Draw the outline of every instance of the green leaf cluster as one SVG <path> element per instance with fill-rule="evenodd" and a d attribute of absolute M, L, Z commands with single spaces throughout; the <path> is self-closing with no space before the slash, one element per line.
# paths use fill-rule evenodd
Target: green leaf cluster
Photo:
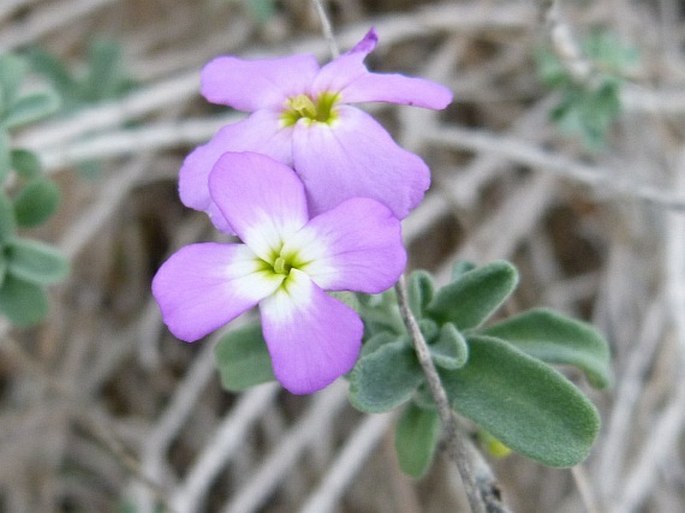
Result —
<path fill-rule="evenodd" d="M 118 98 L 126 94 L 136 87 L 137 83 L 125 67 L 123 57 L 121 45 L 113 41 L 102 39 L 95 39 L 88 45 L 87 58 L 82 69 L 77 72 L 72 71 L 68 65 L 58 56 L 48 51 L 38 48 L 31 50 L 28 55 L 31 68 L 37 73 L 45 77 L 58 92 L 62 99 L 62 112 L 70 112 L 76 110 L 82 106 Z"/>
<path fill-rule="evenodd" d="M 430 274 L 418 270 L 410 276 L 407 286 L 409 306 L 418 322 L 453 409 L 509 448 L 549 466 L 561 467 L 572 466 L 586 457 L 599 429 L 599 417 L 595 408 L 579 389 L 550 364 L 574 366 L 586 375 L 591 385 L 601 388 L 610 385 L 609 352 L 607 342 L 588 325 L 546 309 L 533 309 L 486 326 L 486 322 L 511 294 L 518 283 L 518 272 L 509 262 L 497 261 L 481 267 L 466 263 L 455 265 L 451 282 L 437 291 Z M 361 357 L 350 375 L 350 402 L 359 409 L 368 412 L 381 412 L 404 406 L 396 429 L 396 445 L 401 466 L 408 474 L 419 478 L 429 468 L 438 438 L 438 415 L 408 333 L 394 320 L 399 317 L 393 291 L 380 296 L 359 299 L 360 311 L 366 326 L 365 342 Z"/>
<path fill-rule="evenodd" d="M 564 132 L 580 136 L 587 148 L 596 150 L 602 147 L 609 129 L 621 113 L 620 93 L 626 72 L 638 63 L 638 53 L 635 48 L 624 46 L 610 31 L 593 31 L 582 43 L 583 54 L 592 64 L 595 71 L 590 79 L 580 84 L 568 71 L 551 50 L 543 49 L 536 55 L 538 74 L 541 79 L 549 88 L 559 91 L 561 98 L 558 104 L 552 109 L 550 116 Z"/>
<path fill-rule="evenodd" d="M 18 233 L 19 229 L 38 226 L 50 218 L 56 211 L 60 200 L 60 192 L 56 185 L 43 175 L 41 163 L 36 155 L 28 150 L 11 148 L 10 130 L 40 120 L 54 112 L 59 106 L 58 96 L 50 89 L 26 93 L 22 87 L 27 67 L 24 60 L 10 54 L 0 55 L 0 314 L 6 316 L 15 326 L 26 327 L 40 321 L 46 315 L 48 306 L 44 286 L 54 283 L 62 279 L 68 273 L 68 262 L 54 247 L 42 242 L 22 237 Z M 7 184 L 13 172 L 11 189 Z"/>

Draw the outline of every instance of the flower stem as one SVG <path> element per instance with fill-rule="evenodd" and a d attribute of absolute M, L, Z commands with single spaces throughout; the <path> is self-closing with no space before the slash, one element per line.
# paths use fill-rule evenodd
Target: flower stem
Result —
<path fill-rule="evenodd" d="M 406 327 L 412 339 L 418 359 L 421 365 L 437 408 L 445 434 L 447 451 L 449 456 L 456 465 L 461 476 L 470 505 L 472 513 L 508 513 L 508 509 L 501 503 L 499 488 L 491 472 L 483 459 L 460 432 L 445 390 L 441 384 L 440 377 L 431 358 L 428 346 L 409 307 L 405 279 L 402 275 L 396 286 L 399 308 Z"/>

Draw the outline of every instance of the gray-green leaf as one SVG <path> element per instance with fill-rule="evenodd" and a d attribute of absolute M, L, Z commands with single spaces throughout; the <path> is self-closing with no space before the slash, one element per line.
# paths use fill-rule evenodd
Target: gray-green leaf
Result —
<path fill-rule="evenodd" d="M 16 232 L 16 220 L 12 202 L 0 188 L 0 248 L 10 240 L 13 238 Z"/>
<path fill-rule="evenodd" d="M 423 476 L 430 467 L 440 435 L 440 421 L 436 410 L 421 408 L 411 401 L 404 410 L 396 425 L 395 434 L 395 445 L 400 467 L 403 472 L 417 479 Z"/>
<path fill-rule="evenodd" d="M 57 209 L 60 202 L 60 192 L 58 187 L 49 179 L 39 176 L 24 186 L 17 195 L 14 200 L 14 205 L 17 222 L 20 226 L 29 227 L 33 227 L 41 224 L 53 215 Z"/>
<path fill-rule="evenodd" d="M 23 149 L 14 149 L 11 153 L 11 167 L 21 176 L 26 179 L 31 179 L 40 175 L 42 171 L 42 165 L 37 155 L 31 151 Z"/>
<path fill-rule="evenodd" d="M 431 274 L 423 270 L 417 270 L 412 272 L 407 281 L 407 290 L 409 306 L 414 315 L 418 318 L 423 317 L 424 310 L 432 299 L 434 294 L 434 284 Z"/>
<path fill-rule="evenodd" d="M 422 372 L 412 347 L 404 341 L 399 341 L 385 344 L 374 352 L 359 359 L 350 375 L 350 401 L 354 407 L 362 411 L 373 413 L 388 411 L 405 402 L 409 399 L 423 378 Z"/>
<path fill-rule="evenodd" d="M 468 356 L 468 346 L 465 339 L 452 323 L 446 323 L 441 328 L 439 336 L 435 343 L 428 346 L 433 360 L 436 366 L 446 369 L 456 369 L 461 367 L 466 363 Z"/>
<path fill-rule="evenodd" d="M 2 184 L 9 172 L 12 166 L 11 163 L 11 157 L 10 138 L 8 132 L 0 125 L 0 184 Z"/>
<path fill-rule="evenodd" d="M 11 54 L 2 54 L 0 57 L 0 97 L 3 101 L 3 105 L 0 105 L 0 115 L 5 112 L 14 102 L 19 91 L 19 87 L 23 78 L 25 70 L 25 65 L 23 59 Z"/>
<path fill-rule="evenodd" d="M 436 319 L 442 322 L 453 322 L 460 331 L 476 327 L 489 317 L 509 296 L 518 283 L 518 273 L 513 265 L 505 261 L 496 261 L 486 265 L 466 272 L 455 280 L 439 290 L 427 309 L 428 313 Z"/>
<path fill-rule="evenodd" d="M 55 283 L 64 278 L 69 273 L 69 263 L 62 253 L 51 245 L 36 240 L 22 239 L 12 239 L 6 246 L 5 253 L 8 263 L 8 273 L 22 280 L 40 285 Z"/>
<path fill-rule="evenodd" d="M 482 333 L 503 339 L 511 343 L 529 355 L 549 363 L 573 365 L 584 371 L 589 381 L 594 387 L 603 388 L 611 384 L 610 354 L 608 344 L 604 338 L 588 324 L 568 318 L 548 309 L 541 308 L 530 310 L 489 327 Z"/>
<path fill-rule="evenodd" d="M 216 365 L 219 371 L 223 388 L 232 391 L 241 391 L 256 385 L 274 380 L 270 357 L 264 340 L 259 322 L 254 322 L 246 326 L 231 331 L 222 337 L 215 349 Z"/>
<path fill-rule="evenodd" d="M 7 317 L 13 324 L 19 327 L 28 327 L 41 321 L 46 315 L 48 311 L 48 301 L 45 293 L 40 286 L 25 281 L 11 275 L 7 274 L 3 283 L 0 289 L 0 313 Z"/>
<path fill-rule="evenodd" d="M 59 97 L 51 90 L 28 94 L 20 98 L 11 106 L 4 123 L 7 128 L 21 126 L 39 120 L 57 111 L 60 105 Z"/>
<path fill-rule="evenodd" d="M 575 465 L 585 459 L 597 435 L 599 427 L 599 416 L 594 406 L 575 386 L 557 371 L 540 361 L 527 355 L 504 341 L 492 337 L 474 336 L 469 338 L 469 358 L 467 364 L 460 369 L 442 373 L 443 384 L 455 409 L 481 426 L 513 450 L 552 467 L 567 467 Z"/>

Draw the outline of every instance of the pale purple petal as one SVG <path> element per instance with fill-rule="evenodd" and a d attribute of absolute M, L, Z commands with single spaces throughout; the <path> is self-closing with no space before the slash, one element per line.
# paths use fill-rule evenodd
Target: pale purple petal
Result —
<path fill-rule="evenodd" d="M 283 162 L 290 163 L 292 159 L 292 128 L 281 126 L 278 114 L 267 111 L 260 111 L 239 122 L 225 126 L 218 131 L 208 143 L 198 147 L 186 157 L 179 174 L 179 195 L 184 205 L 197 210 L 208 211 L 217 228 L 228 231 L 220 213 L 212 204 L 208 186 L 209 174 L 221 155 L 229 151 L 253 151 L 265 154 Z"/>
<path fill-rule="evenodd" d="M 152 282 L 152 293 L 159 305 L 164 321 L 175 336 L 188 342 L 193 342 L 227 323 L 255 305 L 278 288 L 283 280 L 282 276 L 263 271 L 255 254 L 242 244 L 199 243 L 182 248 L 161 265 Z"/>
<path fill-rule="evenodd" d="M 272 359 L 273 370 L 276 377 L 286 389 L 295 394 L 306 394 L 314 392 L 326 386 L 353 367 L 359 355 L 363 330 L 362 322 L 354 310 L 327 295 L 308 278 L 306 274 L 293 269 L 286 282 L 277 292 L 260 302 L 263 333 Z"/>
<path fill-rule="evenodd" d="M 309 91 L 314 95 L 324 92 L 337 93 L 344 89 L 347 85 L 361 76 L 369 73 L 364 63 L 364 60 L 368 54 L 374 50 L 378 40 L 375 30 L 372 27 L 360 42 L 355 45 L 352 49 L 336 58 L 325 65 L 321 69 L 316 75 Z"/>
<path fill-rule="evenodd" d="M 378 42 L 378 37 L 374 27 L 372 27 L 358 43 L 346 53 L 349 54 L 357 53 L 361 53 L 365 56 L 372 52 L 375 48 Z"/>
<path fill-rule="evenodd" d="M 377 201 L 366 198 L 353 198 L 342 203 L 337 207 L 314 218 L 296 234 L 289 238 L 283 248 L 283 253 L 297 252 L 298 260 L 308 263 L 299 267 L 323 290 L 348 290 L 373 294 L 382 292 L 397 282 L 406 265 L 406 253 L 402 241 L 400 222 L 387 207 Z"/>
<path fill-rule="evenodd" d="M 280 109 L 288 97 L 304 93 L 319 69 L 319 65 L 313 55 L 295 55 L 279 58 L 248 60 L 230 56 L 218 57 L 208 63 L 203 69 L 201 75 L 201 92 L 210 102 L 227 105 L 239 110 L 252 112 L 261 109 Z"/>
<path fill-rule="evenodd" d="M 425 79 L 409 77 L 399 74 L 364 73 L 359 75 L 340 90 L 340 101 L 344 103 L 367 102 L 384 102 L 409 105 L 439 110 L 445 108 L 452 100 L 452 94 L 449 89 L 437 83 Z"/>
<path fill-rule="evenodd" d="M 285 237 L 299 230 L 309 220 L 304 189 L 300 180 L 291 168 L 264 155 L 250 152 L 242 153 L 226 153 L 220 157 L 210 174 L 209 187 L 211 196 L 226 219 L 244 243 L 263 259 L 270 261 L 280 248 Z"/>
<path fill-rule="evenodd" d="M 430 173 L 428 167 L 418 156 L 403 149 L 396 144 L 382 126 L 367 114 L 353 107 L 341 106 L 338 110 L 338 118 L 332 124 L 316 123 L 310 125 L 296 124 L 293 134 L 293 155 L 294 167 L 305 183 L 310 203 L 310 214 L 313 216 L 337 206 L 343 201 L 355 197 L 370 197 L 387 205 L 399 219 L 403 219 L 421 200 L 430 183 Z"/>

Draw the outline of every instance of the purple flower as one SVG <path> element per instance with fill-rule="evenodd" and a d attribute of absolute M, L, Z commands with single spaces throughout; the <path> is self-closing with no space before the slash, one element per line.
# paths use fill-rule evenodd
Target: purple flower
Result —
<path fill-rule="evenodd" d="M 245 60 L 230 56 L 218 57 L 206 65 L 201 75 L 202 93 L 209 101 L 252 113 L 247 119 L 221 128 L 208 143 L 195 149 L 186 159 L 180 172 L 179 186 L 181 199 L 186 206 L 208 212 L 217 227 L 227 228 L 208 190 L 207 180 L 211 170 L 221 155 L 228 151 L 252 151 L 268 155 L 294 168 L 305 184 L 311 214 L 319 214 L 352 197 L 369 197 L 385 203 L 399 219 L 403 219 L 421 200 L 430 183 L 430 174 L 426 165 L 418 156 L 399 147 L 384 129 L 370 115 L 348 104 L 360 102 L 389 102 L 441 110 L 451 102 L 452 94 L 447 88 L 426 80 L 395 74 L 370 73 L 362 62 L 377 44 L 377 36 L 373 29 L 353 49 L 321 67 L 312 54 L 271 59 Z"/>
<path fill-rule="evenodd" d="M 406 261 L 399 221 L 386 206 L 369 198 L 355 198 L 344 201 L 335 208 L 310 219 L 303 185 L 292 169 L 264 155 L 246 152 L 225 154 L 218 159 L 209 177 L 209 191 L 219 210 L 244 243 L 200 243 L 186 246 L 171 256 L 161 267 L 153 279 L 152 289 L 168 328 L 179 338 L 191 343 L 227 323 L 259 303 L 263 332 L 271 357 L 275 377 L 291 392 L 300 394 L 315 392 L 352 368 L 360 350 L 363 326 L 357 312 L 323 292 L 346 290 L 377 294 L 393 285 L 403 271 Z"/>

